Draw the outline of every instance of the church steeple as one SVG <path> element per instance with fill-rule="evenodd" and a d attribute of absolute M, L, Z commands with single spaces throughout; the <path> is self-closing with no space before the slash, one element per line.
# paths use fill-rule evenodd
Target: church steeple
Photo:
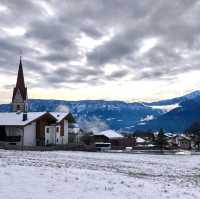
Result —
<path fill-rule="evenodd" d="M 20 57 L 20 61 L 19 65 L 18 74 L 17 78 L 16 87 L 25 88 L 24 77 L 22 64 L 21 55 Z"/>
<path fill-rule="evenodd" d="M 18 73 L 16 85 L 13 91 L 12 104 L 12 111 L 14 112 L 19 111 L 26 112 L 27 110 L 27 88 L 25 86 L 23 70 L 21 56 L 20 57 L 20 61 L 18 71 Z"/>

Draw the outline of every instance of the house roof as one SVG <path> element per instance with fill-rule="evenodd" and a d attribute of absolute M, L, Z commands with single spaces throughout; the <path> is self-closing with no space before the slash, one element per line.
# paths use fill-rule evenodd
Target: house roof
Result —
<path fill-rule="evenodd" d="M 137 137 L 136 139 L 136 143 L 142 143 L 146 142 L 146 140 L 140 137 Z"/>
<path fill-rule="evenodd" d="M 29 111 L 28 116 L 26 121 L 21 120 L 23 119 L 23 113 L 10 112 L 8 113 L 0 113 L 0 126 L 25 126 L 32 122 L 33 121 L 39 118 L 47 113 L 48 112 L 30 112 Z"/>
<path fill-rule="evenodd" d="M 70 123 L 76 123 L 76 121 L 74 117 L 73 116 L 70 111 L 66 112 L 48 112 L 55 118 L 56 118 L 58 123 L 62 121 L 63 119 L 67 119 Z"/>
<path fill-rule="evenodd" d="M 49 114 L 59 122 L 61 121 L 69 115 L 70 115 L 70 112 L 66 113 L 68 112 L 63 113 L 65 112 L 28 112 L 27 114 L 28 116 L 26 121 L 23 121 L 23 114 L 22 112 L 18 113 L 14 112 L 1 112 L 0 115 L 0 126 L 25 126 L 41 117 L 42 116 L 46 114 Z"/>
<path fill-rule="evenodd" d="M 23 121 L 23 113 L 21 112 L 18 113 L 14 112 L 0 112 L 0 126 L 25 126 L 41 117 L 42 116 L 46 114 L 49 114 L 59 122 L 66 118 L 66 117 L 73 118 L 72 122 L 76 122 L 75 121 L 73 117 L 70 112 L 28 112 L 27 114 L 28 116 L 26 121 Z"/>
<path fill-rule="evenodd" d="M 180 134 L 180 139 L 184 139 L 190 141 L 192 139 L 188 137 L 187 136 L 182 134 L 181 136 Z"/>
<path fill-rule="evenodd" d="M 94 133 L 94 135 L 102 135 L 110 139 L 119 139 L 123 138 L 123 135 L 120 134 L 112 130 L 105 130 L 107 131 L 103 131 L 98 133 Z"/>
<path fill-rule="evenodd" d="M 67 112 L 50 112 L 50 113 L 53 117 L 57 119 L 57 122 L 59 122 L 63 120 L 63 119 L 69 115 L 69 111 Z"/>

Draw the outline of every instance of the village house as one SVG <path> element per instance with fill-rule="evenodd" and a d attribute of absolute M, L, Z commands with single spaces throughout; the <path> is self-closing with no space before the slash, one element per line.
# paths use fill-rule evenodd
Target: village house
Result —
<path fill-rule="evenodd" d="M 171 138 L 171 142 L 172 146 L 178 147 L 178 148 L 187 150 L 191 149 L 191 139 L 185 135 L 181 134 L 182 135 L 175 135 Z"/>
<path fill-rule="evenodd" d="M 0 144 L 9 145 L 32 146 L 39 146 L 58 145 L 69 144 L 69 127 L 76 123 L 75 119 L 69 111 L 67 112 L 28 112 L 28 100 L 27 89 L 25 85 L 24 78 L 22 62 L 20 57 L 20 62 L 18 71 L 17 82 L 13 92 L 12 102 L 11 107 L 11 112 L 5 113 L 0 113 Z M 73 133 L 74 129 L 70 127 L 70 132 Z"/>
<path fill-rule="evenodd" d="M 95 142 L 110 143 L 111 143 L 111 148 L 113 149 L 124 148 L 125 146 L 125 140 L 124 136 L 112 130 L 108 130 L 100 132 L 96 133 L 93 133 Z"/>

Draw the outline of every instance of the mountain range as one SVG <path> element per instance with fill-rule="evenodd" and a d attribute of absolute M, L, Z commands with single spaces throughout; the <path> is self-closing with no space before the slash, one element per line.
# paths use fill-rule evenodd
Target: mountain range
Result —
<path fill-rule="evenodd" d="M 82 128 L 88 130 L 98 131 L 108 129 L 112 129 L 117 130 L 121 132 L 132 132 L 137 130 L 150 131 L 157 131 L 161 128 L 168 132 L 177 132 L 177 133 L 185 131 L 193 122 L 200 120 L 200 91 L 196 91 L 180 97 L 158 101 L 149 103 L 145 102 L 135 102 L 131 103 L 120 101 L 91 100 L 72 101 L 54 100 L 29 99 L 29 111 L 65 111 L 69 109 L 72 113 Z M 2 104 L 0 107 L 0 112 L 7 112 L 11 110 L 10 104 Z"/>

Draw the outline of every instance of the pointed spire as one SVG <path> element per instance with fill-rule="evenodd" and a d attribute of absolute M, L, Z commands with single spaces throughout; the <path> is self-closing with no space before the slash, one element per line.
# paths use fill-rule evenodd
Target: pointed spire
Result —
<path fill-rule="evenodd" d="M 24 77 L 22 63 L 21 55 L 20 57 L 20 61 L 19 66 L 17 79 L 16 86 L 13 91 L 13 96 L 12 101 L 14 101 L 16 94 L 19 91 L 21 95 L 21 96 L 24 101 L 27 100 L 27 88 L 25 86 Z"/>
<path fill-rule="evenodd" d="M 24 77 L 22 63 L 21 57 L 20 55 L 20 60 L 18 72 L 17 80 L 16 87 L 21 88 L 25 88 Z"/>

